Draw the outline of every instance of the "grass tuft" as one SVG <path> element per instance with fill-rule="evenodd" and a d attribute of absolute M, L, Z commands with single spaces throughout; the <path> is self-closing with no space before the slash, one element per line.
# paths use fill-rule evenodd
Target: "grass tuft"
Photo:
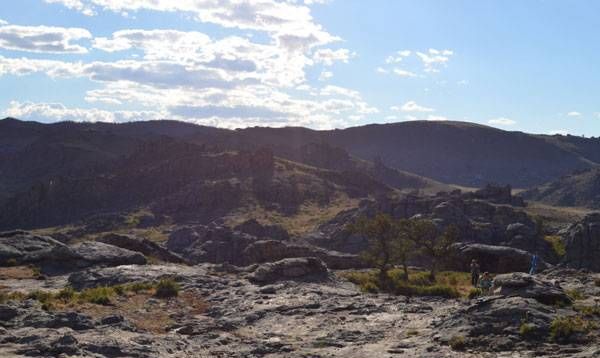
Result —
<path fill-rule="evenodd" d="M 449 344 L 452 349 L 456 351 L 461 351 L 465 350 L 466 346 L 466 341 L 464 336 L 456 335 L 458 336 L 452 336 L 449 341 Z"/>
<path fill-rule="evenodd" d="M 172 279 L 161 279 L 156 286 L 155 297 L 162 298 L 166 298 L 175 297 L 179 295 L 180 287 L 178 283 Z"/>
<path fill-rule="evenodd" d="M 569 343 L 575 336 L 587 333 L 597 328 L 597 325 L 593 322 L 586 320 L 580 316 L 569 316 L 565 317 L 558 317 L 553 320 L 550 327 L 550 333 L 551 339 L 559 343 Z"/>
<path fill-rule="evenodd" d="M 553 235 L 549 235 L 544 237 L 544 240 L 550 244 L 555 254 L 560 258 L 564 257 L 566 253 L 566 247 L 561 237 L 559 236 Z"/>
<path fill-rule="evenodd" d="M 102 286 L 100 287 L 92 288 L 82 291 L 79 296 L 80 300 L 86 302 L 102 305 L 109 305 L 111 302 L 111 298 L 116 292 L 110 287 Z"/>

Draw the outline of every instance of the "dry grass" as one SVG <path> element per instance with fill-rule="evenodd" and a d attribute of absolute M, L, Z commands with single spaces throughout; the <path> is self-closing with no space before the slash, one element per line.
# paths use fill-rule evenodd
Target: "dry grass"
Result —
<path fill-rule="evenodd" d="M 154 298 L 154 289 L 137 292 L 132 291 L 113 297 L 109 305 L 101 305 L 88 302 L 71 301 L 67 302 L 61 302 L 53 304 L 53 310 L 58 311 L 74 311 L 91 316 L 92 318 L 97 319 L 111 315 L 120 315 L 139 329 L 145 331 L 155 334 L 165 333 L 166 329 L 175 322 L 173 317 L 178 316 L 189 316 L 198 315 L 204 313 L 208 306 L 206 302 L 196 293 L 191 291 L 182 292 L 176 297 L 164 300 Z"/>
<path fill-rule="evenodd" d="M 558 207 L 535 202 L 528 202 L 528 206 L 523 210 L 528 214 L 533 217 L 539 216 L 549 223 L 564 224 L 569 224 L 580 220 L 591 211 L 590 209 L 574 207 Z"/>
<path fill-rule="evenodd" d="M 35 279 L 39 274 L 36 270 L 31 267 L 27 266 L 16 266 L 14 267 L 0 267 L 0 280 L 15 279 L 19 280 L 20 279 Z"/>
<path fill-rule="evenodd" d="M 278 212 L 267 210 L 261 206 L 257 205 L 248 206 L 231 214 L 226 217 L 226 225 L 235 226 L 249 219 L 255 219 L 260 223 L 273 225 L 274 224 L 280 225 L 288 231 L 293 236 L 299 236 L 312 231 L 319 225 L 333 218 L 342 211 L 358 207 L 359 199 L 350 198 L 344 194 L 339 194 L 326 206 L 311 202 L 304 203 L 300 207 L 297 214 L 290 216 L 286 216 Z"/>

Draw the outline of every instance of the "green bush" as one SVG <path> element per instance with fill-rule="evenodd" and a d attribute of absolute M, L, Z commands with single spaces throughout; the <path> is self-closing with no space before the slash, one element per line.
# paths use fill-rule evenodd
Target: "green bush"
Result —
<path fill-rule="evenodd" d="M 468 296 L 469 297 L 467 298 L 472 299 L 476 298 L 482 295 L 482 290 L 478 288 L 473 288 L 469 291 Z"/>
<path fill-rule="evenodd" d="M 125 286 L 125 290 L 130 291 L 137 293 L 144 291 L 148 291 L 152 289 L 155 285 L 151 283 L 145 282 L 134 282 L 136 283 L 132 283 Z"/>
<path fill-rule="evenodd" d="M 555 254 L 560 258 L 562 258 L 566 253 L 566 247 L 561 237 L 559 236 L 546 236 L 545 235 L 544 240 L 550 244 Z"/>
<path fill-rule="evenodd" d="M 454 336 L 449 340 L 449 344 L 452 349 L 456 351 L 461 351 L 465 349 L 466 347 L 466 341 L 464 336 Z"/>
<path fill-rule="evenodd" d="M 111 303 L 111 298 L 115 293 L 113 289 L 109 287 L 101 286 L 103 287 L 99 287 L 87 289 L 81 292 L 80 299 L 85 302 L 102 305 L 107 305 Z"/>
<path fill-rule="evenodd" d="M 155 296 L 159 298 L 164 298 L 175 297 L 179 295 L 180 287 L 178 283 L 172 279 L 161 279 L 156 286 Z"/>
<path fill-rule="evenodd" d="M 51 292 L 39 290 L 36 290 L 31 292 L 25 297 L 28 299 L 34 299 L 38 301 L 43 304 L 48 302 L 53 298 L 53 294 Z"/>
<path fill-rule="evenodd" d="M 66 302 L 72 301 L 76 296 L 77 294 L 75 290 L 70 287 L 66 287 L 62 289 L 57 293 L 56 293 L 54 297 L 59 300 Z"/>
<path fill-rule="evenodd" d="M 535 327 L 532 325 L 525 322 L 522 322 L 519 328 L 519 334 L 524 337 L 530 336 L 533 332 Z"/>
<path fill-rule="evenodd" d="M 569 342 L 576 334 L 583 334 L 588 332 L 596 327 L 594 323 L 586 320 L 579 316 L 569 316 L 567 317 L 558 317 L 553 320 L 550 327 L 551 338 L 555 341 L 561 343 Z"/>

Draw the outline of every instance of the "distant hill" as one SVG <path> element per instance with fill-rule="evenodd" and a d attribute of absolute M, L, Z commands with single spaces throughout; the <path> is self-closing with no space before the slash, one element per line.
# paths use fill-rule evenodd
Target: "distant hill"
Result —
<path fill-rule="evenodd" d="M 269 145 L 279 152 L 299 147 L 308 142 L 323 142 L 346 150 L 356 157 L 371 161 L 378 159 L 387 166 L 424 176 L 446 183 L 474 187 L 481 187 L 488 183 L 510 184 L 514 187 L 523 188 L 547 182 L 574 171 L 596 166 L 600 159 L 600 140 L 571 137 L 533 135 L 520 132 L 509 132 L 490 127 L 464 122 L 452 122 L 412 121 L 392 124 L 376 124 L 339 130 L 315 131 L 303 128 L 250 128 L 236 131 L 228 134 L 228 143 L 247 146 L 254 144 Z"/>
<path fill-rule="evenodd" d="M 566 176 L 554 181 L 539 186 L 519 194 L 525 199 L 536 201 L 555 206 L 582 207 L 594 209 L 600 209 L 600 169 L 595 168 L 582 171 Z"/>
<path fill-rule="evenodd" d="M 245 208 L 257 206 L 284 215 L 293 215 L 304 203 L 325 206 L 340 198 L 359 199 L 391 193 L 396 190 L 416 190 L 435 191 L 452 189 L 447 185 L 386 166 L 382 163 L 366 161 L 352 156 L 343 149 L 309 141 L 299 148 L 274 154 L 272 149 L 258 144 L 250 146 L 234 145 L 227 139 L 236 132 L 172 121 L 142 122 L 124 124 L 74 123 L 43 124 L 6 119 L 0 122 L 0 229 L 33 228 L 67 224 L 95 214 L 129 211 L 149 207 L 152 212 L 185 221 L 206 222 Z"/>

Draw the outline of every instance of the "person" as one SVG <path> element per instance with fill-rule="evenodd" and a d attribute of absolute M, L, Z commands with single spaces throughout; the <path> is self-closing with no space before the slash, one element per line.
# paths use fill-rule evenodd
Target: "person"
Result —
<path fill-rule="evenodd" d="M 482 276 L 479 282 L 479 287 L 483 292 L 483 294 L 487 294 L 491 290 L 493 282 L 491 277 L 488 272 L 485 272 Z"/>
<path fill-rule="evenodd" d="M 476 259 L 472 259 L 470 267 L 471 273 L 471 282 L 473 287 L 477 287 L 478 282 L 480 273 L 480 267 Z"/>
<path fill-rule="evenodd" d="M 536 252 L 532 257 L 530 270 L 529 273 L 530 275 L 534 275 L 536 271 L 537 266 L 538 256 Z"/>

